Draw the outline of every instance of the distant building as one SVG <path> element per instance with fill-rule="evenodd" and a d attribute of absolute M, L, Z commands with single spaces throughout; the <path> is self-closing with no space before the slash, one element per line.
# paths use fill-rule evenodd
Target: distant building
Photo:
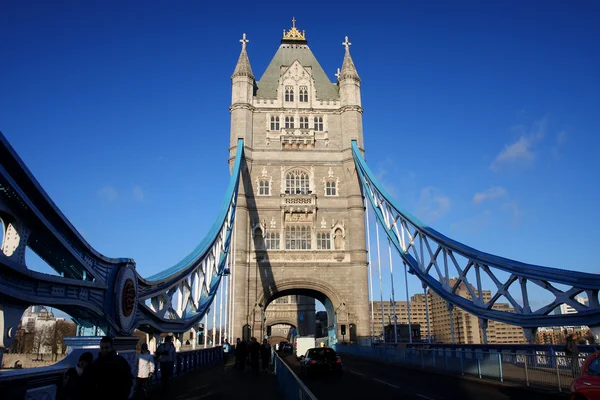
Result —
<path fill-rule="evenodd" d="M 325 311 L 320 311 L 316 313 L 315 320 L 316 327 L 315 330 L 315 337 L 319 338 L 320 337 L 324 337 L 328 336 L 328 323 L 327 312 Z"/>
<path fill-rule="evenodd" d="M 419 325 L 422 340 L 426 340 L 431 333 L 432 342 L 452 343 L 452 332 L 449 312 L 446 301 L 432 291 L 428 291 L 427 295 L 418 293 L 410 298 L 410 310 L 411 324 Z M 479 318 L 454 306 L 452 314 L 452 321 L 454 325 L 455 343 L 480 344 L 484 342 L 482 333 L 479 324 Z M 522 328 L 495 321 L 489 320 L 487 332 L 488 344 L 527 343 Z M 383 326 L 395 323 L 392 302 L 373 301 L 374 311 L 374 328 L 376 337 L 381 337 Z M 408 324 L 408 309 L 406 301 L 396 301 L 397 324 Z M 456 294 L 465 298 L 472 299 L 466 285 L 462 284 L 456 289 Z M 509 312 L 515 312 L 507 303 L 495 303 L 493 309 Z M 492 299 L 490 290 L 483 290 L 482 293 L 485 303 Z M 427 308 L 429 312 L 429 327 L 427 321 Z M 457 281 L 451 280 L 450 284 L 452 285 Z M 477 295 L 477 291 L 472 288 L 473 292 Z"/>

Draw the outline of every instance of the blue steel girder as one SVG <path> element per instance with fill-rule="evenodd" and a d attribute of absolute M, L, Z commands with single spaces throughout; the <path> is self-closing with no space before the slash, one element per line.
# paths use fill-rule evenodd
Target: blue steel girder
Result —
<path fill-rule="evenodd" d="M 108 327 L 114 333 L 129 334 L 137 327 L 151 331 L 183 332 L 196 324 L 208 311 L 224 273 L 229 250 L 235 213 L 244 140 L 239 140 L 231 178 L 221 210 L 209 233 L 189 255 L 174 266 L 146 279 L 137 274 L 134 260 L 126 258 L 111 258 L 103 256 L 87 243 L 53 202 L 0 132 L 0 226 L 4 229 L 0 251 L 0 305 L 23 307 L 33 304 L 51 305 L 63 310 L 82 322 Z M 62 276 L 55 276 L 34 272 L 27 268 L 25 257 L 25 245 L 35 252 Z"/>
<path fill-rule="evenodd" d="M 600 305 L 597 297 L 600 287 L 600 275 L 532 265 L 497 256 L 474 249 L 447 237 L 421 222 L 400 207 L 377 180 L 367 165 L 357 144 L 353 141 L 353 155 L 364 196 L 368 198 L 378 220 L 390 241 L 412 274 L 416 276 L 427 286 L 446 301 L 485 320 L 489 319 L 524 327 L 600 325 Z M 553 300 L 537 310 L 532 310 L 527 282 L 537 286 L 545 291 Z M 486 301 L 481 281 L 482 274 L 487 276 L 496 286 L 494 295 Z M 562 304 L 567 304 L 575 309 L 577 313 L 562 315 L 549 314 Z M 514 311 L 493 309 L 502 297 L 507 299 Z M 459 296 L 456 292 L 460 285 L 466 288 L 470 298 Z M 588 301 L 587 305 L 581 303 L 574 298 L 582 293 L 586 294 Z M 470 281 L 468 273 L 474 270 L 474 282 Z M 568 289 L 558 289 L 557 284 L 566 285 Z M 508 274 L 508 278 L 501 277 L 499 271 Z"/>

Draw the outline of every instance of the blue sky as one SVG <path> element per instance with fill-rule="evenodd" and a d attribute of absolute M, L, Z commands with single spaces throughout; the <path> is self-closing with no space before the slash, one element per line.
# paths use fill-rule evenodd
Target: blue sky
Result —
<path fill-rule="evenodd" d="M 349 35 L 352 55 L 361 78 L 367 162 L 403 207 L 441 232 L 472 247 L 525 262 L 588 272 L 600 273 L 600 263 L 595 253 L 600 215 L 599 162 L 600 94 L 600 3 L 592 1 L 448 2 L 370 2 L 350 7 L 338 2 L 268 3 L 231 2 L 207 7 L 196 2 L 3 1 L 0 5 L 0 50 L 3 57 L 0 78 L 0 128 L 54 201 L 93 246 L 108 257 L 134 257 L 141 275 L 148 276 L 176 264 L 200 242 L 215 218 L 228 182 L 230 78 L 239 55 L 242 32 L 249 37 L 248 52 L 254 73 L 258 79 L 277 50 L 283 29 L 289 29 L 294 15 L 299 29 L 306 31 L 310 47 L 331 80 L 343 60 L 343 39 Z"/>

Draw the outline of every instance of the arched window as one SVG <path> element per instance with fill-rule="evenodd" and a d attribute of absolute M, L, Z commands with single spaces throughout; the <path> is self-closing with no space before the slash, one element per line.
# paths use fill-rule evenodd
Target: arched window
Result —
<path fill-rule="evenodd" d="M 263 179 L 259 181 L 259 195 L 268 196 L 270 195 L 270 183 L 268 180 L 264 179 Z"/>
<path fill-rule="evenodd" d="M 326 182 L 326 196 L 337 196 L 337 186 L 335 181 L 331 181 L 331 180 Z"/>
<path fill-rule="evenodd" d="M 294 100 L 294 94 L 293 87 L 291 86 L 286 86 L 285 89 L 285 101 L 288 102 L 293 102 Z"/>
<path fill-rule="evenodd" d="M 294 170 L 286 173 L 286 194 L 309 194 L 310 188 L 310 179 L 308 173 L 300 170 Z"/>
<path fill-rule="evenodd" d="M 278 116 L 271 116 L 271 131 L 276 131 L 280 129 L 280 121 Z"/>
<path fill-rule="evenodd" d="M 311 249 L 311 227 L 306 225 L 287 225 L 286 228 L 286 249 L 293 249 L 298 250 Z"/>
<path fill-rule="evenodd" d="M 285 117 L 285 128 L 288 129 L 294 129 L 294 117 Z"/>
<path fill-rule="evenodd" d="M 300 129 L 309 129 L 309 121 L 308 117 L 300 117 Z"/>
<path fill-rule="evenodd" d="M 323 131 L 323 118 L 321 117 L 314 117 L 314 130 L 317 131 Z"/>
<path fill-rule="evenodd" d="M 306 86 L 302 86 L 301 85 L 299 94 L 300 92 L 299 101 L 302 102 L 308 102 L 308 89 Z"/>
<path fill-rule="evenodd" d="M 266 249 L 279 249 L 280 247 L 280 236 L 279 232 L 267 232 L 264 236 L 265 243 L 266 247 Z"/>
<path fill-rule="evenodd" d="M 317 249 L 330 250 L 331 248 L 331 233 L 329 232 L 318 232 L 317 235 Z"/>

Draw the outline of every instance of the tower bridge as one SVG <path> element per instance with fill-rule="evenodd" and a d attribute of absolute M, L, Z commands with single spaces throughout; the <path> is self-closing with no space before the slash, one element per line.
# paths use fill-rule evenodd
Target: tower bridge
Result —
<path fill-rule="evenodd" d="M 258 80 L 251 68 L 249 39 L 243 34 L 240 54 L 232 76 L 229 163 L 231 175 L 222 206 L 209 233 L 185 259 L 153 276 L 141 277 L 132 258 L 111 258 L 98 252 L 80 234 L 55 204 L 4 136 L 0 136 L 0 217 L 2 229 L 0 263 L 0 349 L 9 348 L 24 310 L 35 303 L 52 306 L 67 312 L 82 328 L 94 327 L 104 334 L 130 336 L 136 328 L 156 337 L 163 332 L 179 333 L 209 325 L 208 316 L 211 312 L 213 328 L 220 330 L 216 344 L 227 338 L 264 336 L 270 324 L 298 321 L 298 315 L 279 314 L 267 308 L 285 296 L 307 296 L 323 302 L 328 315 L 328 334 L 331 345 L 341 341 L 347 327 L 354 337 L 367 338 L 373 333 L 371 269 L 381 268 L 380 243 L 388 242 L 400 260 L 399 272 L 416 276 L 425 290 L 430 290 L 446 302 L 450 314 L 455 306 L 477 317 L 484 337 L 489 319 L 523 327 L 531 341 L 538 326 L 589 325 L 596 337 L 600 332 L 599 275 L 528 264 L 475 250 L 427 226 L 402 208 L 378 181 L 366 162 L 362 119 L 361 80 L 351 55 L 349 37 L 342 42 L 341 67 L 332 83 L 309 47 L 306 34 L 294 26 L 284 34 L 272 60 Z M 59 277 L 30 270 L 25 254 L 27 246 L 59 273 Z M 545 292 L 553 299 L 539 309 L 532 308 L 529 289 L 532 285 Z M 482 276 L 496 285 L 489 295 L 483 296 Z M 551 311 L 564 304 L 577 312 L 557 316 Z M 507 299 L 511 307 L 494 307 L 501 297 Z M 584 293 L 588 300 L 584 305 L 575 298 Z M 468 294 L 458 295 L 459 287 Z"/>

